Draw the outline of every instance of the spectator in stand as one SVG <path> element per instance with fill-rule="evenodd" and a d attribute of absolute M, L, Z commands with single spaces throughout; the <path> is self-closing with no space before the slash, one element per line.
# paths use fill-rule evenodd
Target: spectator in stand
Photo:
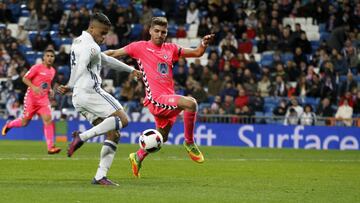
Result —
<path fill-rule="evenodd" d="M 334 29 L 332 31 L 330 35 L 330 36 L 327 41 L 327 45 L 332 49 L 334 48 L 338 50 L 339 52 L 343 48 L 343 44 L 344 44 L 346 40 L 347 34 L 350 28 L 350 26 L 345 24 L 345 25 L 337 27 Z"/>
<path fill-rule="evenodd" d="M 197 24 L 198 26 L 199 22 L 199 11 L 197 7 L 196 8 L 196 3 L 194 2 L 190 2 L 189 6 L 186 13 L 186 24 Z"/>
<path fill-rule="evenodd" d="M 58 66 L 69 66 L 70 60 L 70 56 L 67 52 L 66 54 L 65 46 L 63 45 L 61 45 L 59 49 L 59 51 L 56 57 L 55 64 L 56 68 Z"/>
<path fill-rule="evenodd" d="M 307 63 L 307 58 L 305 54 L 303 52 L 301 48 L 302 47 L 296 47 L 295 50 L 293 60 L 297 65 L 297 66 L 301 66 L 300 65 L 301 62 L 305 62 L 306 65 Z"/>
<path fill-rule="evenodd" d="M 332 49 L 330 58 L 331 62 L 332 64 L 333 62 L 335 72 L 340 74 L 341 75 L 345 75 L 349 71 L 349 67 L 346 61 L 342 55 L 336 49 Z"/>
<path fill-rule="evenodd" d="M 278 116 L 285 116 L 287 110 L 286 105 L 287 101 L 286 103 L 286 100 L 282 99 L 279 103 L 277 107 L 275 107 L 273 111 L 273 115 Z"/>
<path fill-rule="evenodd" d="M 242 36 L 242 37 L 239 42 L 238 48 L 238 52 L 241 53 L 245 53 L 249 54 L 252 53 L 253 45 L 250 39 L 248 38 L 247 33 L 243 33 Z"/>
<path fill-rule="evenodd" d="M 29 39 L 28 30 L 27 32 L 24 28 L 24 25 L 19 25 L 18 27 L 18 31 L 16 37 L 18 43 L 22 45 L 27 45 L 27 46 L 31 45 L 31 43 Z"/>
<path fill-rule="evenodd" d="M 298 81 L 296 85 L 295 95 L 301 97 L 305 97 L 309 95 L 310 87 L 306 80 L 306 77 L 302 75 L 298 80 Z"/>
<path fill-rule="evenodd" d="M 345 45 L 342 50 L 342 52 L 344 56 L 344 58 L 351 69 L 355 69 L 355 68 L 358 64 L 360 62 L 357 49 L 356 48 L 352 43 L 349 39 L 345 41 Z"/>
<path fill-rule="evenodd" d="M 294 32 L 292 32 L 291 36 L 294 40 L 294 42 L 300 40 L 301 36 L 301 33 L 305 33 L 301 28 L 301 24 L 299 23 L 295 23 L 295 28 Z"/>
<path fill-rule="evenodd" d="M 46 15 L 42 15 L 39 20 L 38 23 L 39 31 L 46 31 L 50 30 L 51 25 L 49 20 L 47 16 Z"/>
<path fill-rule="evenodd" d="M 311 97 L 318 98 L 321 96 L 320 90 L 321 86 L 321 83 L 318 75 L 317 74 L 313 74 L 312 76 L 312 80 L 308 82 L 309 86 L 309 90 L 307 96 Z"/>
<path fill-rule="evenodd" d="M 219 78 L 218 74 L 214 73 L 213 72 L 211 80 L 208 83 L 208 95 L 210 96 L 214 96 L 219 95 L 222 89 L 222 82 Z"/>
<path fill-rule="evenodd" d="M 301 30 L 299 37 L 299 38 L 294 41 L 294 47 L 300 47 L 303 53 L 306 54 L 310 54 L 312 53 L 312 49 L 311 42 L 307 39 L 306 32 L 302 31 Z"/>
<path fill-rule="evenodd" d="M 346 92 L 351 92 L 355 89 L 356 89 L 358 85 L 357 80 L 356 82 L 353 78 L 353 74 L 350 72 L 348 72 L 347 77 L 347 79 L 341 83 L 340 90 L 340 96 L 344 96 Z"/>
<path fill-rule="evenodd" d="M 265 34 L 260 34 L 259 37 L 259 39 L 256 45 L 257 49 L 258 54 L 259 53 L 262 53 L 268 50 L 268 44 L 267 39 Z"/>
<path fill-rule="evenodd" d="M 290 33 L 291 32 L 290 28 L 286 27 L 283 30 L 281 37 L 278 43 L 278 46 L 280 50 L 284 53 L 288 52 L 292 53 L 293 52 L 293 48 L 292 44 L 293 42 Z"/>
<path fill-rule="evenodd" d="M 173 19 L 175 20 L 176 24 L 185 24 L 186 22 L 187 10 L 187 6 L 185 1 L 181 1 L 176 5 L 178 5 L 176 9 L 175 8 L 175 13 L 173 14 L 175 14 Z"/>
<path fill-rule="evenodd" d="M 320 117 L 333 117 L 335 113 L 335 111 L 332 107 L 330 101 L 330 99 L 328 98 L 324 98 L 321 102 L 317 107 L 316 115 L 318 115 Z M 327 123 L 329 123 L 328 121 Z"/>
<path fill-rule="evenodd" d="M 233 98 L 237 96 L 238 95 L 237 91 L 234 87 L 232 80 L 232 78 L 228 77 L 223 79 L 226 81 L 224 81 L 222 90 L 221 90 L 220 94 L 223 100 L 225 96 L 228 95 L 232 96 Z"/>
<path fill-rule="evenodd" d="M 22 112 L 21 105 L 19 101 L 16 97 L 17 96 L 11 95 L 10 98 L 7 99 L 6 105 L 6 109 L 8 113 L 8 119 L 14 119 L 20 116 Z"/>
<path fill-rule="evenodd" d="M 242 38 L 242 34 L 245 33 L 246 33 L 247 27 L 245 24 L 245 23 L 244 19 L 240 18 L 239 18 L 236 25 L 235 26 L 235 36 L 237 39 L 241 39 Z"/>
<path fill-rule="evenodd" d="M 244 78 L 246 78 L 248 74 L 249 75 L 248 78 L 250 79 L 244 80 L 243 86 L 246 91 L 246 93 L 247 91 L 249 96 L 252 96 L 257 90 L 258 89 L 257 84 L 254 77 L 252 76 L 251 72 L 247 69 L 245 69 L 244 74 Z"/>
<path fill-rule="evenodd" d="M 236 107 L 242 108 L 244 106 L 249 104 L 249 97 L 246 93 L 245 89 L 241 88 L 238 90 L 238 94 L 237 97 L 236 97 L 234 102 Z"/>
<path fill-rule="evenodd" d="M 80 36 L 82 32 L 83 29 L 79 18 L 73 18 L 68 24 L 68 28 L 70 37 L 74 38 Z"/>
<path fill-rule="evenodd" d="M 264 99 L 265 98 L 261 97 L 260 92 L 256 91 L 254 95 L 250 96 L 249 103 L 250 108 L 254 111 L 261 112 L 265 111 L 264 110 Z"/>
<path fill-rule="evenodd" d="M 299 105 L 298 101 L 296 97 L 292 97 L 291 99 L 290 97 L 290 106 L 288 107 L 288 111 L 291 108 L 292 108 L 296 111 L 298 116 L 300 116 L 303 112 L 303 107 Z M 290 112 L 287 112 L 287 113 L 288 114 Z"/>
<path fill-rule="evenodd" d="M 300 116 L 300 124 L 303 125 L 310 125 L 312 126 L 316 124 L 317 120 L 315 113 L 314 113 L 311 105 L 305 105 L 304 111 Z"/>
<path fill-rule="evenodd" d="M 7 4 L 1 1 L 0 4 L 0 23 L 11 23 L 13 22 L 12 17 L 13 15 L 11 10 L 7 8 Z"/>
<path fill-rule="evenodd" d="M 287 88 L 285 82 L 283 80 L 282 76 L 278 75 L 280 76 L 276 76 L 275 83 L 273 85 L 272 95 L 275 96 L 279 97 L 283 97 L 287 96 Z"/>
<path fill-rule="evenodd" d="M 36 10 L 31 10 L 30 13 L 30 17 L 25 21 L 25 25 L 24 26 L 25 30 L 32 31 L 37 31 L 39 28 L 38 16 L 37 15 Z"/>
<path fill-rule="evenodd" d="M 252 53 L 249 57 L 249 61 L 244 61 L 245 63 L 245 67 L 250 70 L 252 74 L 260 74 L 261 70 L 259 65 L 256 61 L 255 57 Z M 240 54 L 241 53 L 237 54 L 240 55 Z"/>
<path fill-rule="evenodd" d="M 202 18 L 201 18 L 199 27 L 198 28 L 197 36 L 200 37 L 202 37 L 211 32 L 210 31 L 209 25 L 207 20 L 208 19 L 204 17 Z"/>
<path fill-rule="evenodd" d="M 14 87 L 12 87 L 15 94 L 17 100 L 22 104 L 23 99 L 24 99 L 27 88 L 27 84 L 23 83 L 22 79 L 28 70 L 25 68 L 16 68 L 18 69 L 13 69 L 13 72 L 11 76 L 11 82 L 13 86 Z"/>
<path fill-rule="evenodd" d="M 231 95 L 225 95 L 224 97 L 224 101 L 221 105 L 221 107 L 225 110 L 226 114 L 234 114 L 235 112 L 234 97 Z"/>
<path fill-rule="evenodd" d="M 33 50 L 38 51 L 43 51 L 46 47 L 47 46 L 46 42 L 40 34 L 38 33 L 35 37 L 32 43 L 32 46 Z"/>
<path fill-rule="evenodd" d="M 105 41 L 104 41 L 106 46 L 107 46 L 108 49 L 114 49 L 118 48 L 119 44 L 119 41 L 118 36 L 115 32 L 114 34 L 114 28 L 112 25 L 108 33 L 105 37 Z"/>
<path fill-rule="evenodd" d="M 220 51 L 221 55 L 224 55 L 226 50 L 228 50 L 232 52 L 234 55 L 237 52 L 238 44 L 237 40 L 231 32 L 228 32 L 226 35 L 226 37 L 220 41 L 219 48 L 220 46 Z"/>
<path fill-rule="evenodd" d="M 121 16 L 119 16 L 117 20 L 117 21 L 114 26 L 114 30 L 118 37 L 119 43 L 119 47 L 121 47 L 127 44 L 128 43 L 129 39 L 128 39 L 131 32 L 131 27 L 129 23 L 127 21 L 126 23 L 125 17 Z"/>
<path fill-rule="evenodd" d="M 187 79 L 187 75 L 185 71 L 185 67 L 183 66 L 178 66 L 177 69 L 177 73 L 174 74 L 174 79 L 180 86 L 185 87 L 185 84 Z"/>
<path fill-rule="evenodd" d="M 267 75 L 262 75 L 262 77 L 260 81 L 258 83 L 258 91 L 262 97 L 268 97 L 270 95 L 271 85 L 271 81 L 270 83 L 269 79 Z"/>
<path fill-rule="evenodd" d="M 208 101 L 208 96 L 206 92 L 199 82 L 194 81 L 196 82 L 193 83 L 193 87 L 192 96 L 200 103 L 204 103 Z"/>
<path fill-rule="evenodd" d="M 284 125 L 298 125 L 299 123 L 299 116 L 296 110 L 295 109 L 290 107 L 288 111 L 285 116 L 284 123 Z"/>
<path fill-rule="evenodd" d="M 184 25 L 179 25 L 177 30 L 176 33 L 176 38 L 185 38 L 187 37 L 187 33 Z"/>
<path fill-rule="evenodd" d="M 342 121 L 345 126 L 352 126 L 352 121 L 353 109 L 352 107 L 348 105 L 348 101 L 346 100 L 345 99 L 343 103 L 340 107 L 339 105 L 338 109 L 335 115 L 335 117 L 336 119 Z"/>
<path fill-rule="evenodd" d="M 104 12 L 106 8 L 105 7 L 102 1 L 103 0 L 96 0 L 94 6 L 93 5 L 93 10 L 94 14 L 96 12 Z"/>
<path fill-rule="evenodd" d="M 353 109 L 354 109 L 354 115 L 357 115 L 355 116 L 360 117 L 360 91 L 358 90 L 356 94 L 356 96 L 354 100 L 355 101 Z"/>
<path fill-rule="evenodd" d="M 257 28 L 257 25 L 258 21 L 256 17 L 256 13 L 255 12 L 251 12 L 249 16 L 247 16 L 249 17 L 245 19 L 245 25 L 247 26 L 251 26 L 255 28 L 256 26 Z"/>
<path fill-rule="evenodd" d="M 340 100 L 339 105 L 342 105 L 345 99 L 346 100 L 347 100 L 349 106 L 353 107 L 355 102 L 353 97 L 352 92 L 348 91 L 344 93 L 344 95 L 340 97 Z M 356 90 L 355 88 L 354 91 Z"/>

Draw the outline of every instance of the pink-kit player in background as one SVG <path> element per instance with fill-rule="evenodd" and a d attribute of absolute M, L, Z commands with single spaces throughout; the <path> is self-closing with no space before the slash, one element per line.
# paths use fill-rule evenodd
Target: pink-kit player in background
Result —
<path fill-rule="evenodd" d="M 44 126 L 43 126 L 45 138 L 46 139 L 48 154 L 57 154 L 62 150 L 54 145 L 54 132 L 55 134 L 54 125 L 52 119 L 50 102 L 49 100 L 49 96 L 53 97 L 54 92 L 51 88 L 51 84 L 56 72 L 53 66 L 55 59 L 55 51 L 51 49 L 44 50 L 43 62 L 40 64 L 33 65 L 25 75 L 23 78 L 23 81 L 28 87 L 27 91 L 24 98 L 24 106 L 23 113 L 22 117 L 16 119 L 8 122 L 3 126 L 2 131 L 2 136 L 6 135 L 10 129 L 14 128 L 18 128 L 27 126 L 35 114 L 38 114 L 42 118 Z"/>
<path fill-rule="evenodd" d="M 174 90 L 173 67 L 173 63 L 177 61 L 181 57 L 199 57 L 203 55 L 208 45 L 214 38 L 213 34 L 204 36 L 198 47 L 194 49 L 181 47 L 173 43 L 164 43 L 168 32 L 167 27 L 168 23 L 166 18 L 162 17 L 153 17 L 151 23 L 149 33 L 152 38 L 148 41 L 142 41 L 134 42 L 122 48 L 115 50 L 109 50 L 105 52 L 107 55 L 115 57 L 128 56 L 136 59 L 143 76 L 142 78 L 146 91 L 146 95 L 144 100 L 144 104 L 154 116 L 157 130 L 162 134 L 165 143 L 168 139 L 168 135 L 178 115 L 184 110 L 184 146 L 192 160 L 198 163 L 204 162 L 204 158 L 194 141 L 194 129 L 197 111 L 197 103 L 195 99 L 188 96 L 176 95 Z M 141 167 L 141 163 L 148 154 L 145 150 L 140 149 L 135 153 L 130 153 L 129 158 L 134 176 L 139 177 L 139 171 Z"/>

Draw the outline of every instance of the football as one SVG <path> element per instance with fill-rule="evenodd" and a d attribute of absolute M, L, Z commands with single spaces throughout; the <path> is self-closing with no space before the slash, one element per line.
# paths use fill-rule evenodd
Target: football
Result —
<path fill-rule="evenodd" d="M 161 134 L 161 133 L 154 129 L 148 129 L 144 131 L 143 131 L 139 138 L 139 143 L 140 147 L 149 153 L 153 153 L 157 151 L 162 147 L 163 143 L 163 138 Z"/>

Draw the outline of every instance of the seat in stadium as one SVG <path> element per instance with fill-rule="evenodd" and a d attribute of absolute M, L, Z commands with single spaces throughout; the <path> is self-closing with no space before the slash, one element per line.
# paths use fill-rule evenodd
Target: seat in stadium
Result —
<path fill-rule="evenodd" d="M 175 37 L 176 35 L 176 34 L 178 27 L 176 24 L 169 24 L 168 27 L 168 36 L 171 37 Z"/>
<path fill-rule="evenodd" d="M 166 15 L 166 13 L 160 9 L 156 8 L 154 8 L 153 11 L 153 16 L 156 17 L 165 17 Z"/>
<path fill-rule="evenodd" d="M 292 53 L 285 53 L 281 55 L 281 58 L 284 63 L 289 62 L 287 61 L 292 61 L 294 56 L 293 55 Z"/>
<path fill-rule="evenodd" d="M 30 14 L 29 10 L 25 9 L 22 9 L 21 12 L 21 16 L 25 17 L 29 17 L 30 15 Z"/>
<path fill-rule="evenodd" d="M 321 41 L 326 40 L 328 40 L 329 36 L 330 38 L 330 33 L 328 32 L 321 32 L 320 35 L 320 39 Z"/>
<path fill-rule="evenodd" d="M 135 39 L 139 38 L 143 29 L 143 25 L 139 24 L 132 24 L 131 26 L 131 30 L 130 37 L 131 39 Z"/>

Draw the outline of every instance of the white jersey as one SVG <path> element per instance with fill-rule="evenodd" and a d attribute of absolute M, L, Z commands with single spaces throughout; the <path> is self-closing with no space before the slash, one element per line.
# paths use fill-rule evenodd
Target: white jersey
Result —
<path fill-rule="evenodd" d="M 101 50 L 98 44 L 94 40 L 92 36 L 87 32 L 83 31 L 81 36 L 75 38 L 71 47 L 70 57 L 71 73 L 70 79 L 68 85 L 73 88 L 75 93 L 81 89 L 94 89 L 100 88 L 102 81 L 100 76 L 101 66 Z"/>
<path fill-rule="evenodd" d="M 102 80 L 100 76 L 102 65 L 121 71 L 131 72 L 135 69 L 117 60 L 102 53 L 99 46 L 88 32 L 83 31 L 81 36 L 75 39 L 71 47 L 70 59 L 71 69 L 71 73 L 68 86 L 73 89 L 73 95 L 72 99 L 75 109 L 84 116 L 92 123 L 96 118 L 105 118 L 109 116 L 117 110 L 123 109 L 120 103 L 112 96 L 101 88 Z"/>

